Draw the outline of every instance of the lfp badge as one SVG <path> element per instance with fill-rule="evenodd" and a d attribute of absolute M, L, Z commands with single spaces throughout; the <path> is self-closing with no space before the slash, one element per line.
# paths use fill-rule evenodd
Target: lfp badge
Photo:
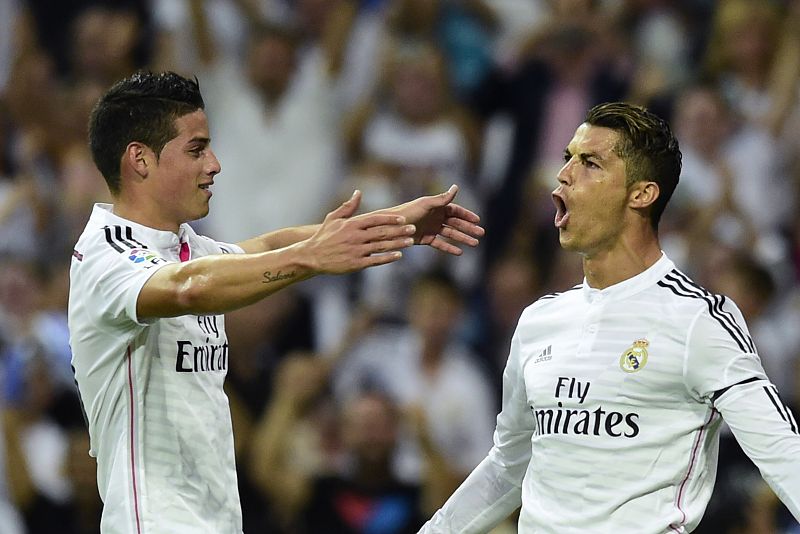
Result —
<path fill-rule="evenodd" d="M 641 370 L 647 364 L 648 354 L 647 347 L 650 343 L 645 339 L 641 339 L 634 341 L 633 345 L 629 348 L 621 355 L 619 363 L 621 369 L 627 373 L 633 373 Z"/>
<path fill-rule="evenodd" d="M 147 262 L 151 264 L 146 267 L 148 267 L 167 261 L 150 250 L 144 249 L 139 249 L 133 248 L 128 253 L 128 259 L 136 264 Z"/>

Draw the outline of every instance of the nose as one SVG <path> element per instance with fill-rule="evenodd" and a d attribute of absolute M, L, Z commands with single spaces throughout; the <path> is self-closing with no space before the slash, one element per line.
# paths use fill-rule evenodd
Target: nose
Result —
<path fill-rule="evenodd" d="M 557 174 L 557 180 L 560 185 L 568 185 L 571 181 L 572 158 L 568 161 L 566 161 Z"/>
<path fill-rule="evenodd" d="M 213 176 L 221 172 L 221 165 L 218 159 L 213 151 L 209 147 L 208 152 L 209 156 L 208 165 L 208 169 L 207 171 L 209 175 Z"/>

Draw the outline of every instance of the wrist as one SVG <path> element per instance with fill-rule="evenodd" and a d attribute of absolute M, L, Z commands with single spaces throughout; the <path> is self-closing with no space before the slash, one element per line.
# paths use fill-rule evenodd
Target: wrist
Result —
<path fill-rule="evenodd" d="M 307 239 L 305 239 L 281 249 L 281 253 L 285 255 L 286 263 L 286 271 L 294 273 L 295 278 L 302 279 L 306 279 L 321 273 L 321 266 L 318 255 L 315 252 L 311 242 Z"/>

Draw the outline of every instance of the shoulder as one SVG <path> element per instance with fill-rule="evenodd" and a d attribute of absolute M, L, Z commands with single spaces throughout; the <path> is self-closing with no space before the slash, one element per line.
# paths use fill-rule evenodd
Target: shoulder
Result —
<path fill-rule="evenodd" d="M 656 294 L 658 298 L 677 305 L 693 308 L 698 311 L 707 310 L 714 315 L 725 309 L 734 309 L 738 312 L 738 308 L 732 300 L 724 295 L 715 294 L 696 282 L 684 273 L 677 269 L 672 269 L 656 282 L 657 287 Z"/>
<path fill-rule="evenodd" d="M 697 333 L 698 329 L 710 336 L 714 331 L 735 342 L 743 352 L 754 352 L 755 348 L 746 326 L 744 318 L 737 304 L 730 298 L 721 294 L 715 294 L 699 284 L 677 269 L 673 269 L 657 282 L 659 289 L 663 290 L 664 297 L 676 306 L 680 306 L 683 311 L 688 311 L 687 317 L 691 317 L 690 331 Z M 697 325 L 702 324 L 702 328 Z"/>
<path fill-rule="evenodd" d="M 122 224 L 104 224 L 100 221 L 90 221 L 76 243 L 73 257 L 80 261 L 88 260 L 90 261 L 105 257 L 113 257 L 122 255 L 131 256 L 151 249 L 146 238 L 137 230 L 130 226 Z"/>
<path fill-rule="evenodd" d="M 583 288 L 583 282 L 563 291 L 549 293 L 541 296 L 524 310 L 521 318 L 526 318 L 534 313 L 545 311 L 566 310 L 580 301 L 581 291 Z"/>

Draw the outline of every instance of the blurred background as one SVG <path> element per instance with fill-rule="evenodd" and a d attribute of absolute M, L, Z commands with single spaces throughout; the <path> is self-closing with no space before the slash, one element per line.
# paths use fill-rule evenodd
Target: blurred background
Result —
<path fill-rule="evenodd" d="M 661 222 L 661 244 L 679 267 L 711 290 L 734 298 L 745 316 L 766 370 L 787 403 L 797 408 L 800 388 L 800 0 L 0 0 L 0 509 L 0 533 L 98 533 L 101 505 L 70 365 L 66 311 L 70 251 L 95 202 L 111 200 L 87 149 L 86 126 L 90 107 L 110 84 L 138 69 L 169 70 L 197 77 L 206 101 L 214 149 L 222 164 L 209 217 L 193 226 L 218 240 L 236 241 L 287 225 L 314 223 L 359 187 L 365 211 L 460 185 L 459 202 L 482 214 L 487 233 L 480 247 L 455 260 L 418 246 L 399 263 L 351 276 L 312 279 L 226 317 L 232 353 L 228 381 L 246 533 L 413 533 L 487 453 L 500 400 L 500 379 L 512 333 L 521 310 L 543 294 L 563 290 L 583 280 L 579 256 L 559 250 L 550 197 L 564 149 L 589 106 L 619 99 L 646 105 L 671 122 L 685 157 L 681 182 Z M 726 432 L 722 440 L 717 488 L 698 533 L 788 533 L 800 530 Z M 513 519 L 495 532 L 515 532 Z"/>

